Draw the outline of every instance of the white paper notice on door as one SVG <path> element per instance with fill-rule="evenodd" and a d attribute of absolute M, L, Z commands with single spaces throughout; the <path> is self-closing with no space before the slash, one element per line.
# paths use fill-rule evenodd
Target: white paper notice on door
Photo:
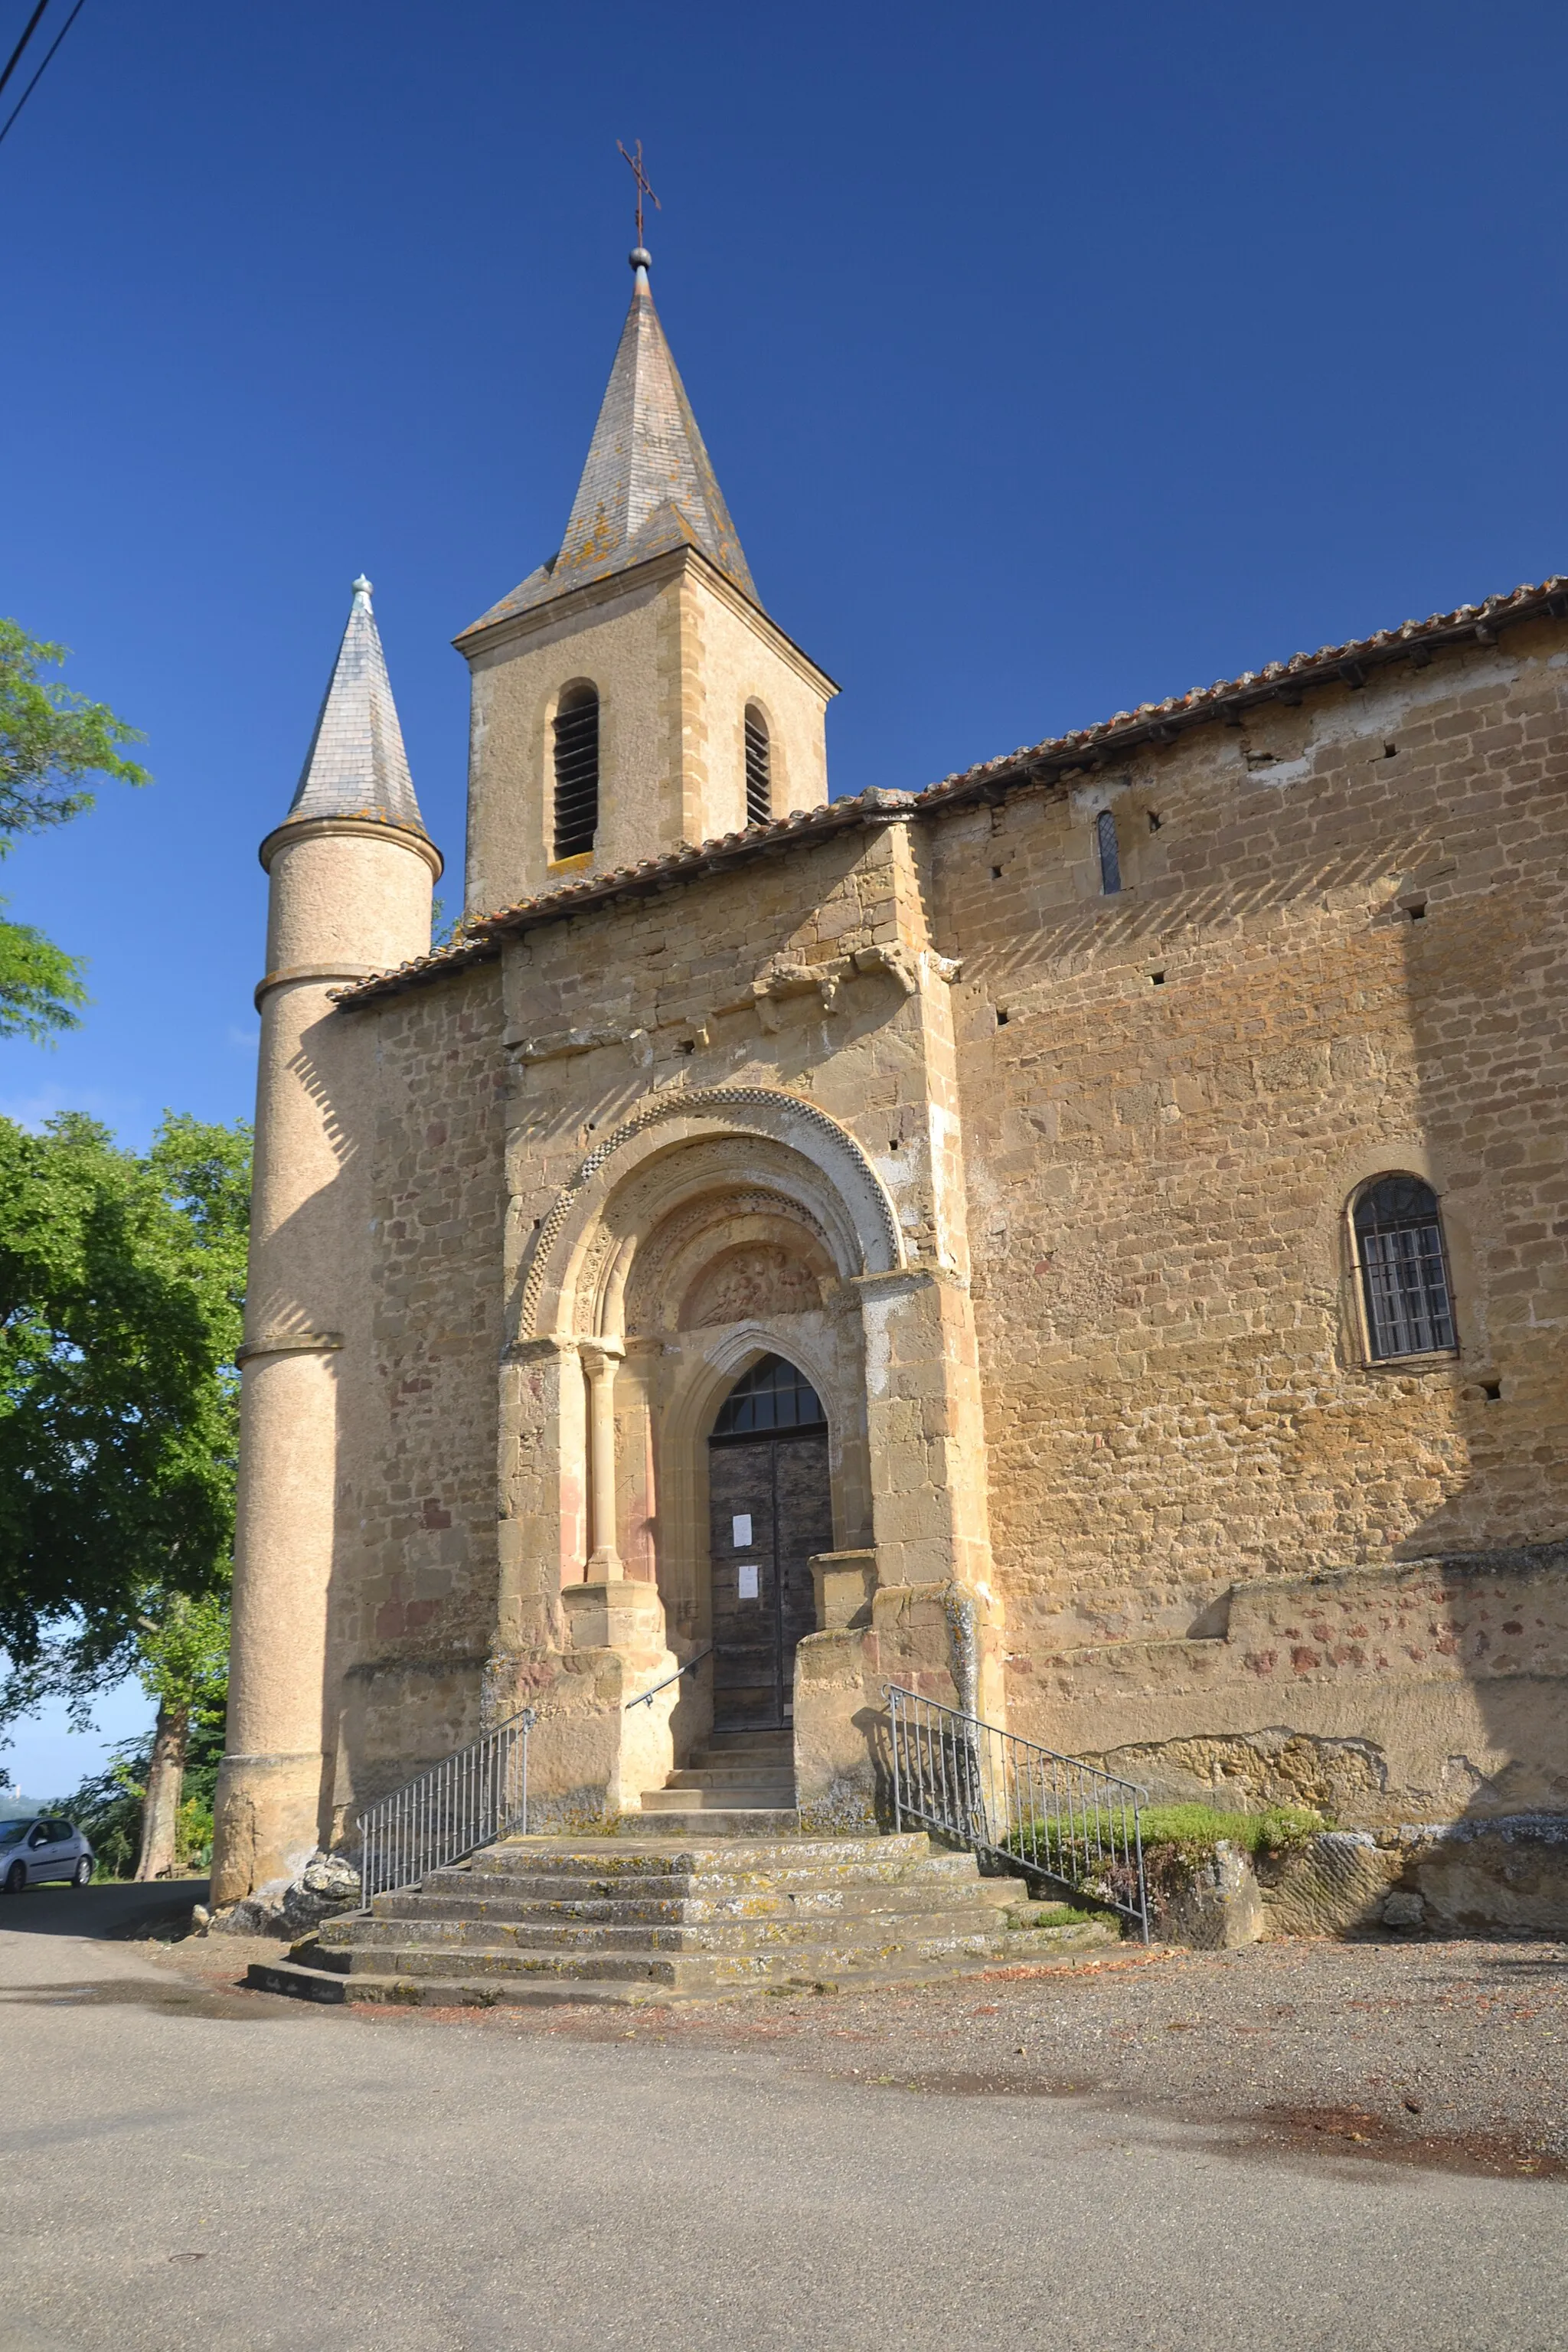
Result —
<path fill-rule="evenodd" d="M 732 1545 L 738 1549 L 750 1546 L 752 1539 L 752 1522 L 751 1514 L 737 1514 L 732 1517 Z"/>
<path fill-rule="evenodd" d="M 738 1563 L 738 1600 L 742 1601 L 756 1601 L 759 1597 L 759 1565 L 755 1562 Z"/>

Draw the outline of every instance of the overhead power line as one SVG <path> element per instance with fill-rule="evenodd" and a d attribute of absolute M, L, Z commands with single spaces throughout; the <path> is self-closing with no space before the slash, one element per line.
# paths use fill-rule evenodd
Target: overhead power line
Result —
<path fill-rule="evenodd" d="M 48 5 L 48 0 L 38 1 L 0 76 L 0 90 L 3 90 L 14 72 Z"/>
<path fill-rule="evenodd" d="M 0 130 L 0 144 L 7 137 L 16 120 L 81 9 L 84 0 L 74 0 L 74 5 L 63 24 Z M 42 1 L 5 72 L 8 76 L 47 2 Z M 5 77 L 0 77 L 1 87 Z"/>

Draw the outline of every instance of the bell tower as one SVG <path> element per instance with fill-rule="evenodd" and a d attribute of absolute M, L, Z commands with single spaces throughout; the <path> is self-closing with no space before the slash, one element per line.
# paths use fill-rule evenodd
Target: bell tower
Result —
<path fill-rule="evenodd" d="M 632 299 L 561 549 L 455 641 L 471 667 L 471 715 L 466 915 L 485 915 L 584 875 L 607 872 L 826 802 L 824 714 L 837 686 L 765 614 L 653 303 L 647 251 L 632 251 Z"/>

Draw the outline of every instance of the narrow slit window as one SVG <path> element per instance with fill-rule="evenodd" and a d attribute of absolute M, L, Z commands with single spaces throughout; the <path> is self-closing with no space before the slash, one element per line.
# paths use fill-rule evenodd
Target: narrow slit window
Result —
<path fill-rule="evenodd" d="M 1406 1173 L 1381 1178 L 1360 1193 L 1352 1217 L 1372 1356 L 1375 1360 L 1455 1349 L 1457 1343 L 1444 1237 L 1437 1196 L 1426 1183 Z"/>
<path fill-rule="evenodd" d="M 553 857 L 558 861 L 593 851 L 597 829 L 599 790 L 599 698 L 591 686 L 568 690 L 553 721 L 554 746 Z"/>
<path fill-rule="evenodd" d="M 1120 863 L 1119 847 L 1115 819 L 1110 811 L 1103 811 L 1098 815 L 1096 829 L 1102 893 L 1109 895 L 1119 893 L 1122 887 Z"/>
<path fill-rule="evenodd" d="M 746 821 L 748 826 L 765 824 L 773 821 L 770 738 L 766 719 L 755 705 L 748 705 L 743 715 Z"/>

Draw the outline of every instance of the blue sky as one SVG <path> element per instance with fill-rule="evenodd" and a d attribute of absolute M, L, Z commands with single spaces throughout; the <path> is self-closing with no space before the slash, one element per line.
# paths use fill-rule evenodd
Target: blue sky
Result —
<path fill-rule="evenodd" d="M 255 845 L 288 804 L 357 571 L 369 572 L 424 813 L 458 876 L 462 837 L 466 676 L 448 639 L 557 545 L 628 295 L 629 180 L 614 142 L 641 136 L 664 210 L 650 218 L 654 290 L 765 604 L 846 688 L 828 719 L 835 790 L 919 786 L 960 766 L 1143 700 L 1568 569 L 1568 447 L 1562 431 L 1568 12 L 1538 0 L 1290 5 L 827 5 L 520 8 L 513 0 L 274 0 L 252 8 L 89 0 L 0 155 L 6 236 L 0 610 L 76 649 L 69 676 L 142 726 L 156 782 L 8 861 L 14 910 L 91 959 L 92 1011 L 57 1052 L 0 1045 L 0 1109 L 26 1120 L 79 1106 L 141 1142 L 166 1104 L 222 1119 L 248 1114 L 264 907 Z M 40 1729 L 19 1740 L 10 1766 L 47 1792 L 81 1760 Z M 27 8 L 0 0 L 6 48 Z"/>

